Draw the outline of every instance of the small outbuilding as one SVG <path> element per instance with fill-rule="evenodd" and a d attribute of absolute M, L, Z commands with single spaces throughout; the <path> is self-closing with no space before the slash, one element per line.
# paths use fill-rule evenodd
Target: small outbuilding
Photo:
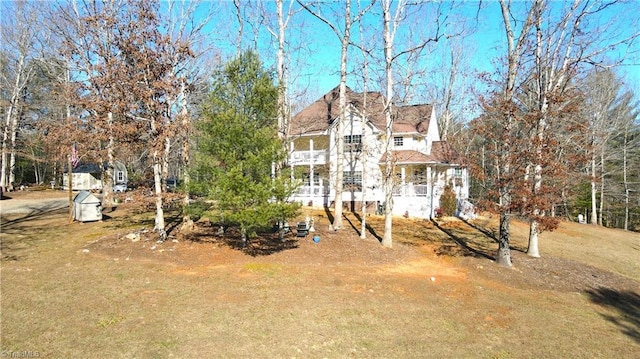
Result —
<path fill-rule="evenodd" d="M 95 196 L 88 191 L 81 191 L 74 197 L 73 202 L 73 209 L 74 219 L 81 222 L 94 221 L 98 221 L 102 220 L 102 212 L 101 201 Z"/>
<path fill-rule="evenodd" d="M 107 166 L 106 162 L 102 167 L 97 163 L 80 163 L 77 167 L 72 169 L 72 189 L 75 191 L 85 190 L 92 191 L 102 191 L 104 185 L 103 180 Z M 112 183 L 114 186 L 118 185 L 122 185 L 126 188 L 128 181 L 128 174 L 126 166 L 121 161 L 114 161 L 113 166 L 113 174 Z M 68 173 L 66 170 L 62 178 L 63 182 L 63 189 L 68 191 Z"/>

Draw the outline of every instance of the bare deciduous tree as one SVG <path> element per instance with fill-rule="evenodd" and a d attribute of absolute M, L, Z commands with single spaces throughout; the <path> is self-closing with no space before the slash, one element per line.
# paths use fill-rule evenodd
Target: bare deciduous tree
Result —
<path fill-rule="evenodd" d="M 421 53 L 429 43 L 439 41 L 444 35 L 441 26 L 440 14 L 441 10 L 438 5 L 434 34 L 428 36 L 420 35 L 415 44 L 402 48 L 395 44 L 396 35 L 405 18 L 408 7 L 415 5 L 421 8 L 421 3 L 411 3 L 407 1 L 401 1 L 392 6 L 392 0 L 381 0 L 382 16 L 382 29 L 384 64 L 385 101 L 384 105 L 385 127 L 385 148 L 384 152 L 385 166 L 383 175 L 385 199 L 384 211 L 385 215 L 385 227 L 381 245 L 392 248 L 392 223 L 393 201 L 393 189 L 395 177 L 395 165 L 392 152 L 394 115 L 393 104 L 395 99 L 394 82 L 395 69 L 398 65 L 399 58 L 410 56 L 414 59 L 419 58 Z M 411 87 L 405 84 L 404 89 Z M 402 44 L 407 45 L 407 41 Z"/>
<path fill-rule="evenodd" d="M 335 230 L 340 230 L 342 226 L 343 192 L 344 150 L 344 130 L 347 104 L 346 103 L 346 93 L 348 50 L 351 40 L 352 24 L 359 22 L 361 17 L 372 7 L 373 1 L 368 6 L 361 10 L 352 18 L 351 13 L 351 0 L 346 0 L 344 8 L 344 14 L 343 18 L 344 24 L 342 28 L 334 24 L 308 5 L 299 1 L 302 6 L 317 18 L 330 27 L 339 40 L 341 45 L 340 70 L 339 99 L 339 115 L 336 121 L 336 150 L 337 156 L 336 160 L 335 177 L 334 220 L 331 227 Z"/>
<path fill-rule="evenodd" d="M 574 1 L 567 4 L 554 3 L 542 0 L 535 7 L 535 53 L 533 74 L 536 84 L 535 89 L 537 120 L 532 141 L 534 145 L 532 183 L 530 199 L 534 203 L 530 216 L 530 230 L 527 254 L 534 257 L 540 257 L 538 246 L 539 221 L 544 214 L 543 201 L 539 201 L 543 182 L 543 164 L 546 154 L 551 148 L 548 144 L 547 131 L 550 121 L 554 121 L 551 111 L 561 111 L 563 104 L 557 102 L 571 89 L 569 85 L 583 64 L 605 66 L 605 60 L 601 58 L 604 51 L 618 48 L 630 42 L 638 36 L 638 32 L 619 37 L 612 25 L 618 26 L 621 19 L 617 16 L 604 21 L 605 12 L 612 11 L 614 6 L 618 5 L 617 0 L 607 3 Z M 593 28 L 595 21 L 599 24 L 597 28 Z"/>
<path fill-rule="evenodd" d="M 12 187 L 15 180 L 16 140 L 19 124 L 19 114 L 21 103 L 21 95 L 34 72 L 34 66 L 30 62 L 34 60 L 35 48 L 37 40 L 38 29 L 36 23 L 38 17 L 33 17 L 33 5 L 25 1 L 2 3 L 2 11 L 14 15 L 4 17 L 0 26 L 1 31 L 2 45 L 4 68 L 0 76 L 2 86 L 7 92 L 8 99 L 5 111 L 4 123 L 2 127 L 2 148 L 0 166 L 0 187 L 5 190 Z"/>
<path fill-rule="evenodd" d="M 510 3 L 504 0 L 500 0 L 501 9 L 507 44 L 507 67 L 504 74 L 501 98 L 501 105 L 503 112 L 499 131 L 504 134 L 496 145 L 498 154 L 497 163 L 497 175 L 500 219 L 498 243 L 497 261 L 500 265 L 511 267 L 510 244 L 510 223 L 512 200 L 512 187 L 511 180 L 513 168 L 511 161 L 512 144 L 511 133 L 516 124 L 514 104 L 517 87 L 518 76 L 521 69 L 521 61 L 529 32 L 534 22 L 536 10 L 540 5 L 539 1 L 534 1 L 526 15 L 526 19 L 523 23 L 518 36 L 511 21 L 516 22 L 515 18 L 511 12 Z"/>

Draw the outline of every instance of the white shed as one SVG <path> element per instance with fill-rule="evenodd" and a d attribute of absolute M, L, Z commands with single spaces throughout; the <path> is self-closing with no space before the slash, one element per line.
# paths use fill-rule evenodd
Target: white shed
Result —
<path fill-rule="evenodd" d="M 74 220 L 83 222 L 92 221 L 97 221 L 102 220 L 102 212 L 101 201 L 95 196 L 88 191 L 81 191 L 74 197 L 73 202 L 73 206 Z"/>

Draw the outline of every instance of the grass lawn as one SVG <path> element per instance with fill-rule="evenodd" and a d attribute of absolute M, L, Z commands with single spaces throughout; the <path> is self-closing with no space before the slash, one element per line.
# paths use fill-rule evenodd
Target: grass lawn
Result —
<path fill-rule="evenodd" d="M 366 217 L 372 229 L 365 241 L 358 238 L 359 216 L 346 214 L 348 227 L 338 232 L 329 231 L 327 213 L 303 207 L 302 214 L 314 217 L 320 242 L 289 236 L 283 244 L 266 237 L 254 240 L 242 249 L 232 235 L 216 236 L 216 226 L 201 220 L 191 233 L 176 233 L 165 243 L 157 243 L 145 229 L 151 228 L 153 215 L 122 205 L 101 222 L 69 223 L 66 211 L 1 217 L 1 352 L 7 356 L 23 354 L 48 358 L 351 358 L 640 358 L 640 234 L 564 222 L 556 232 L 541 234 L 540 259 L 525 256 L 527 225 L 516 221 L 512 227 L 513 269 L 500 268 L 491 260 L 498 247 L 489 235 L 498 226 L 495 218 L 483 217 L 468 224 L 452 218 L 435 222 L 402 218 L 394 219 L 394 248 L 385 250 L 373 236 L 383 232 L 382 217 Z"/>

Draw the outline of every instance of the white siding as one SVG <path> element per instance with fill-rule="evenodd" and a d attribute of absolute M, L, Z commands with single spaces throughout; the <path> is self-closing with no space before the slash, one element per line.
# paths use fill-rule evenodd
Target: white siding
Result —
<path fill-rule="evenodd" d="M 445 165 L 434 167 L 427 164 L 422 165 L 398 166 L 396 171 L 401 174 L 403 166 L 405 175 L 394 190 L 394 215 L 408 215 L 414 217 L 429 218 L 439 206 L 440 198 L 446 184 L 451 181 L 459 199 L 464 200 L 468 199 L 469 185 L 467 169 L 462 169 L 462 177 L 456 181 L 456 168 Z M 355 110 L 348 113 L 344 131 L 344 136 L 361 136 L 361 151 L 345 152 L 343 171 L 362 172 L 362 186 L 366 187 L 367 201 L 381 203 L 385 200 L 382 188 L 383 176 L 380 160 L 384 152 L 384 143 L 380 132 L 360 117 Z M 303 204 L 326 205 L 332 202 L 335 196 L 335 191 L 332 185 L 335 181 L 335 165 L 337 158 L 337 152 L 334 145 L 336 132 L 334 125 L 329 129 L 324 148 L 329 166 L 328 178 L 324 186 L 314 188 L 302 187 L 295 199 Z M 393 148 L 397 150 L 413 150 L 429 155 L 432 142 L 440 140 L 436 119 L 432 112 L 427 134 L 397 134 L 403 138 L 403 146 Z M 343 201 L 362 201 L 362 191 L 344 191 Z M 300 151 L 293 150 L 290 160 L 300 159 L 309 146 L 304 142 Z M 412 176 L 414 170 L 419 170 L 426 177 L 417 182 Z M 296 166 L 304 164 L 291 162 Z M 362 168 L 366 162 L 366 169 Z M 307 167 L 311 164 L 305 163 Z M 303 138 L 300 140 L 309 141 Z"/>

